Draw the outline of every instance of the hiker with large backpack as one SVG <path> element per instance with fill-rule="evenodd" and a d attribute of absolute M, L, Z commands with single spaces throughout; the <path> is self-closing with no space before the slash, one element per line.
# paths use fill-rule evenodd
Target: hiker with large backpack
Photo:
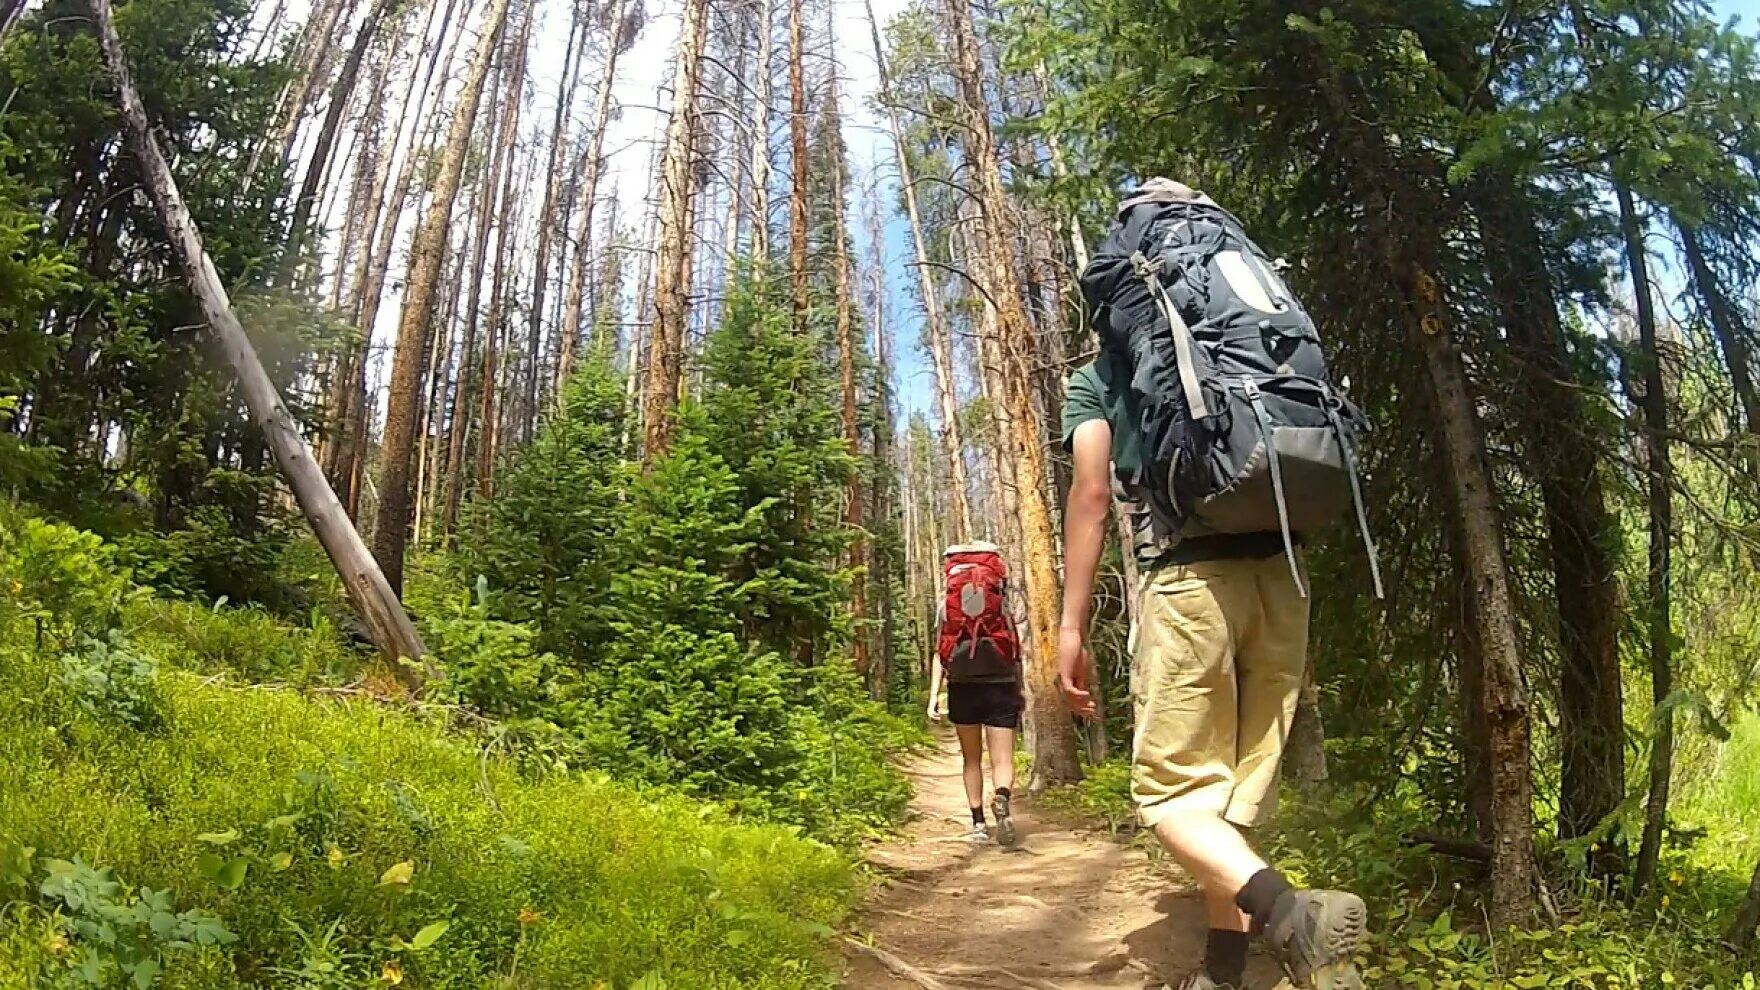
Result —
<path fill-rule="evenodd" d="M 1062 427 L 1075 467 L 1065 518 L 1065 587 L 1058 656 L 1060 684 L 1072 711 L 1093 715 L 1084 655 L 1092 592 L 1115 479 L 1132 501 L 1133 543 L 1142 574 L 1133 642 L 1131 692 L 1136 716 L 1131 791 L 1141 820 L 1205 890 L 1209 927 L 1203 968 L 1181 982 L 1182 990 L 1241 986 L 1251 934 L 1259 935 L 1297 987 L 1361 987 L 1352 958 L 1366 931 L 1366 907 L 1353 893 L 1297 889 L 1253 849 L 1247 834 L 1273 811 L 1278 771 L 1307 661 L 1309 590 L 1300 550 L 1303 535 L 1354 509 L 1380 591 L 1357 472 L 1357 443 L 1367 424 L 1328 373 L 1316 328 L 1279 274 L 1281 266 L 1248 238 L 1239 221 L 1206 196 L 1180 183 L 1153 178 L 1126 197 L 1109 234 L 1080 278 L 1083 294 L 1101 341 L 1099 356 L 1070 377 Z"/>
<path fill-rule="evenodd" d="M 994 790 L 991 806 L 997 842 L 1007 848 L 1016 842 L 1016 829 L 1011 815 L 1015 738 L 1023 708 L 1019 637 L 1008 606 L 1007 570 L 999 549 L 994 544 L 980 542 L 949 547 L 943 555 L 944 595 L 938 610 L 937 654 L 932 663 L 928 717 L 935 722 L 941 718 L 942 687 L 946 688 L 946 713 L 955 728 L 962 754 L 964 785 L 972 821 L 969 837 L 979 842 L 992 836 L 985 818 L 983 756 L 988 746 Z"/>

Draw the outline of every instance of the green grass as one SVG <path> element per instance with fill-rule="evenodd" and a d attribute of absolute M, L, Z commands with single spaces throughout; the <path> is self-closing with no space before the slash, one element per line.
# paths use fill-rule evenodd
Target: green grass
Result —
<path fill-rule="evenodd" d="M 1731 728 L 1731 738 L 1713 751 L 1709 765 L 1697 765 L 1677 778 L 1683 781 L 1674 809 L 1680 822 L 1705 830 L 1706 835 L 1694 847 L 1693 860 L 1709 868 L 1721 867 L 1742 872 L 1744 878 L 1760 855 L 1760 715 L 1749 714 Z"/>
<path fill-rule="evenodd" d="M 314 700 L 295 692 L 211 683 L 177 671 L 158 675 L 159 727 L 139 732 L 75 705 L 57 678 L 57 660 L 33 656 L 16 639 L 0 658 L 0 851 L 35 848 L 28 886 L 7 890 L 0 858 L 0 902 L 12 901 L 0 920 L 0 988 L 35 987 L 81 949 L 57 943 L 67 925 L 45 913 L 52 905 L 38 892 L 47 858 L 72 859 L 111 869 L 125 886 L 171 890 L 178 909 L 197 908 L 217 916 L 239 939 L 229 947 L 171 952 L 160 985 L 175 988 L 366 985 L 393 963 L 407 986 L 596 988 L 684 988 L 829 986 L 822 940 L 855 896 L 850 867 L 834 850 L 780 827 L 739 824 L 684 798 L 636 791 L 592 774 L 530 774 L 448 732 L 438 721 L 364 702 Z M 334 948 L 345 965 L 334 983 L 301 981 L 285 975 Z M 441 920 L 450 927 L 422 952 L 394 951 L 395 942 Z M 207 862 L 203 855 L 248 863 L 237 890 Z M 409 883 L 394 882 L 407 862 Z"/>

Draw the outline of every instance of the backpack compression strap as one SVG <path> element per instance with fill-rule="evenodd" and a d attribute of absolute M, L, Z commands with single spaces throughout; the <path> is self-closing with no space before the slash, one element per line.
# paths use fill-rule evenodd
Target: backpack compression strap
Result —
<path fill-rule="evenodd" d="M 1196 344 L 1189 327 L 1167 294 L 1158 276 L 1159 263 L 1151 264 L 1140 250 L 1131 256 L 1132 271 L 1147 283 L 1169 325 L 1175 344 L 1178 368 L 1189 414 L 1194 420 L 1206 418 L 1210 413 L 1196 374 L 1195 362 Z"/>

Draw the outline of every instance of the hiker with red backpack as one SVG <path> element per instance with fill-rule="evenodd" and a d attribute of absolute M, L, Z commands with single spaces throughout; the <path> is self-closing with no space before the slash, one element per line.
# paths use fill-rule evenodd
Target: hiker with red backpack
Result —
<path fill-rule="evenodd" d="M 1366 933 L 1366 906 L 1353 893 L 1298 889 L 1256 853 L 1247 836 L 1273 809 L 1278 771 L 1307 661 L 1309 598 L 1300 537 L 1354 506 L 1380 593 L 1358 476 L 1357 442 L 1367 423 L 1328 374 L 1315 327 L 1278 273 L 1280 266 L 1253 243 L 1235 218 L 1203 194 L 1168 179 L 1151 179 L 1124 200 L 1111 231 L 1080 279 L 1101 343 L 1100 355 L 1070 378 L 1062 428 L 1075 465 L 1065 518 L 1065 587 L 1058 656 L 1060 685 L 1073 712 L 1093 715 L 1084 651 L 1092 593 L 1115 478 L 1132 501 L 1133 546 L 1141 571 L 1130 687 L 1136 716 L 1131 791 L 1141 819 L 1205 890 L 1209 924 L 1203 968 L 1185 977 L 1180 990 L 1242 986 L 1250 937 L 1256 932 L 1297 987 L 1361 988 L 1352 958 Z"/>
<path fill-rule="evenodd" d="M 1015 736 L 1023 708 L 1019 639 L 1008 606 L 1007 570 L 999 549 L 994 544 L 979 542 L 949 547 L 944 554 L 944 595 L 938 611 L 937 657 L 932 664 L 928 717 L 934 722 L 940 720 L 943 683 L 946 687 L 946 713 L 955 727 L 962 754 L 964 785 L 972 821 L 969 837 L 978 842 L 992 837 L 985 818 L 983 760 L 987 745 L 995 791 L 990 807 L 995 819 L 994 837 L 1004 848 L 1014 846 L 1017 836 L 1010 808 L 1014 773 Z"/>

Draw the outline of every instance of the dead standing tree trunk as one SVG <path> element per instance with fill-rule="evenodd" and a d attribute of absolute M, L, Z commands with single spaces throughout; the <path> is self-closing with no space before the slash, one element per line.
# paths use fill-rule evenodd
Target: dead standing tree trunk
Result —
<path fill-rule="evenodd" d="M 380 24 L 399 0 L 375 0 L 362 25 L 331 93 L 330 104 L 317 137 L 300 190 L 294 202 L 288 240 L 293 265 L 297 265 L 327 166 L 339 132 L 343 116 L 352 99 L 361 64 L 378 33 Z"/>
<path fill-rule="evenodd" d="M 1046 461 L 1039 415 L 1033 400 L 1032 364 L 1035 335 L 1014 286 L 1015 278 L 1006 196 L 989 119 L 976 41 L 967 0 L 945 0 L 946 17 L 952 31 L 965 128 L 964 148 L 973 172 L 981 213 L 979 228 L 980 280 L 996 318 L 1004 365 L 1005 402 L 1013 419 L 1012 443 L 1021 482 L 1018 487 L 1033 652 L 1027 660 L 1027 688 L 1034 730 L 1031 790 L 1081 779 L 1074 724 L 1055 683 L 1059 584 L 1051 508 L 1046 499 Z"/>
<path fill-rule="evenodd" d="M 861 449 L 861 426 L 858 414 L 857 364 L 858 358 L 854 324 L 854 300 L 846 221 L 845 184 L 846 160 L 840 128 L 838 65 L 833 60 L 827 94 L 825 132 L 832 158 L 831 165 L 832 231 L 835 274 L 835 316 L 841 384 L 841 425 L 843 438 L 856 462 L 852 466 L 846 487 L 844 524 L 858 534 L 850 550 L 850 563 L 856 570 L 851 586 L 851 609 L 854 663 L 858 671 L 867 676 L 870 665 L 868 631 L 864 628 L 867 612 L 865 571 L 868 565 L 868 543 L 864 533 Z M 827 45 L 828 50 L 835 51 L 835 43 Z"/>
<path fill-rule="evenodd" d="M 125 137 L 142 170 L 150 196 L 169 239 L 175 259 L 236 374 L 253 418 L 257 420 L 296 500 L 354 602 L 376 646 L 389 658 L 421 659 L 426 654 L 422 642 L 386 578 L 354 530 L 252 346 L 236 314 L 155 138 L 140 97 L 134 86 L 108 0 L 86 0 L 115 90 Z M 399 666 L 400 675 L 411 679 L 410 669 Z"/>
<path fill-rule="evenodd" d="M 808 218 L 808 157 L 807 112 L 804 83 L 803 0 L 788 0 L 791 174 L 790 215 L 790 268 L 793 327 L 797 336 L 807 333 L 809 304 L 807 258 Z"/>
<path fill-rule="evenodd" d="M 378 485 L 380 501 L 374 536 L 374 550 L 394 590 L 401 588 L 403 558 L 408 535 L 410 465 L 425 346 L 437 283 L 446 252 L 455 201 L 482 92 L 495 44 L 500 34 L 511 0 L 491 0 L 440 161 L 427 212 L 411 246 L 411 272 L 400 320 L 393 361 Z"/>
<path fill-rule="evenodd" d="M 579 344 L 587 278 L 593 261 L 592 252 L 593 223 L 604 160 L 604 137 L 611 117 L 613 89 L 616 81 L 619 57 L 634 41 L 640 26 L 630 18 L 630 0 L 618 0 L 613 14 L 605 62 L 596 95 L 593 132 L 579 164 L 584 177 L 580 187 L 578 212 L 574 232 L 574 263 L 567 286 L 555 385 L 557 393 L 572 371 L 575 351 Z"/>
<path fill-rule="evenodd" d="M 692 202 L 696 185 L 693 172 L 695 140 L 698 132 L 696 96 L 706 35 L 708 0 L 687 0 L 673 83 L 673 104 L 666 134 L 654 282 L 654 323 L 650 339 L 644 422 L 644 467 L 649 468 L 670 449 L 673 425 L 672 412 L 678 400 L 688 308 Z"/>
<path fill-rule="evenodd" d="M 913 246 L 936 389 L 937 410 L 942 426 L 944 454 L 952 470 L 953 542 L 962 542 L 970 538 L 972 523 L 962 430 L 959 422 L 952 340 L 941 304 L 938 285 L 929 260 L 926 236 L 917 200 L 916 190 L 878 25 L 870 0 L 864 0 L 880 82 L 880 98 L 886 109 Z"/>
<path fill-rule="evenodd" d="M 538 415 L 539 381 L 538 369 L 541 363 L 542 327 L 554 230 L 553 218 L 561 189 L 561 164 L 569 110 L 573 104 L 579 77 L 577 55 L 584 54 L 586 29 L 582 16 L 582 4 L 576 2 L 573 6 L 568 40 L 552 123 L 545 180 L 545 196 L 538 215 L 539 230 L 535 261 L 533 299 L 529 315 L 528 344 L 528 369 L 525 396 L 528 435 L 535 433 Z M 561 382 L 556 382 L 558 394 Z"/>

